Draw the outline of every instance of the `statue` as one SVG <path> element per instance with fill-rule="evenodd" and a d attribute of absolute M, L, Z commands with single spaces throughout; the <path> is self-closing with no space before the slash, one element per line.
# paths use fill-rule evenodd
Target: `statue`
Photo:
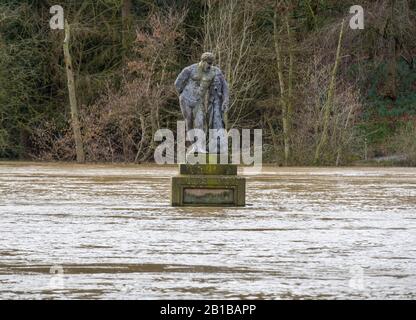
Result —
<path fill-rule="evenodd" d="M 208 115 L 209 115 L 208 126 L 209 129 L 225 129 L 224 114 L 228 111 L 229 103 L 229 94 L 228 85 L 223 74 L 219 68 L 216 68 L 216 75 L 212 84 L 210 94 L 209 100 Z M 217 153 L 224 153 L 228 152 L 228 144 L 224 135 L 224 132 L 218 132 L 218 138 L 221 139 L 216 141 L 217 147 Z M 210 139 L 218 139 L 215 137 L 210 137 Z"/>
<path fill-rule="evenodd" d="M 206 116 L 208 111 L 209 117 L 208 129 L 224 129 L 223 114 L 227 111 L 229 98 L 228 95 L 228 86 L 220 69 L 213 66 L 214 56 L 210 51 L 202 54 L 200 62 L 184 68 L 175 81 L 175 86 L 176 90 L 179 95 L 180 108 L 185 119 L 186 127 L 186 132 L 193 129 L 199 129 L 205 132 Z M 207 152 L 199 148 L 198 152 Z"/>
<path fill-rule="evenodd" d="M 213 66 L 214 58 L 212 53 L 207 52 L 202 54 L 200 62 L 184 68 L 175 81 L 175 87 L 179 97 L 180 107 L 185 120 L 185 127 L 188 140 L 196 139 L 185 155 L 185 160 L 181 157 L 179 167 L 179 175 L 172 177 L 171 206 L 245 206 L 246 177 L 237 176 L 237 163 L 230 164 L 228 156 L 228 136 L 225 131 L 224 116 L 229 106 L 229 92 L 227 83 L 224 76 L 219 68 Z M 209 129 L 209 154 L 206 154 L 206 129 Z M 183 153 L 183 140 L 178 145 L 178 159 L 179 152 Z M 180 132 L 178 124 L 178 136 L 183 137 L 183 125 Z M 175 149 L 171 138 L 171 146 L 170 151 Z M 200 129 L 194 131 L 195 135 L 190 134 L 192 129 Z"/>

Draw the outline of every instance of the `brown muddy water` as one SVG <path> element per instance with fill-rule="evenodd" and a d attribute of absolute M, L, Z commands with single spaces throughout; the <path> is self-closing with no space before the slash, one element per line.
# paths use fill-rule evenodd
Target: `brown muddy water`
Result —
<path fill-rule="evenodd" d="M 240 171 L 247 176 L 247 208 L 173 208 L 169 206 L 170 178 L 178 170 L 173 167 L 19 163 L 3 162 L 0 166 L 0 299 L 172 299 L 217 298 L 306 299 L 359 298 L 416 299 L 416 168 L 263 168 L 261 174 Z"/>

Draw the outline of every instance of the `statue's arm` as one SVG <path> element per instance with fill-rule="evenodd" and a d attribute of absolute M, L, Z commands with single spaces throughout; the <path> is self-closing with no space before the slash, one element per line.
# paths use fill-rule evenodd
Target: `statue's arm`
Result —
<path fill-rule="evenodd" d="M 229 89 L 228 84 L 222 72 L 220 72 L 219 76 L 222 86 L 221 84 L 222 90 L 222 110 L 223 112 L 227 112 L 229 107 Z"/>
<path fill-rule="evenodd" d="M 185 87 L 191 74 L 191 69 L 188 67 L 187 67 L 182 70 L 182 71 L 178 76 L 175 82 L 175 87 L 178 94 L 181 94 Z"/>

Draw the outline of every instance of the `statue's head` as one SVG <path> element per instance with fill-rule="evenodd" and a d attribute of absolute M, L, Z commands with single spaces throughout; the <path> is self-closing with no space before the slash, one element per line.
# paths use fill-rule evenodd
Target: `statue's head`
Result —
<path fill-rule="evenodd" d="M 206 52 L 201 55 L 201 64 L 203 68 L 204 71 L 206 71 L 210 70 L 212 65 L 214 62 L 215 58 L 213 53 L 209 52 Z"/>

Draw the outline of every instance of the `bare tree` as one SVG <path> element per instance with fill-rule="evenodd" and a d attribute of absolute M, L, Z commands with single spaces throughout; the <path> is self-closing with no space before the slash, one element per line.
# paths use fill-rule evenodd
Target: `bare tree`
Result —
<path fill-rule="evenodd" d="M 259 87 L 259 83 L 258 68 L 255 62 L 257 56 L 255 38 L 255 24 L 256 2 L 251 0 L 247 1 L 231 0 L 226 1 L 206 0 L 205 4 L 204 23 L 204 50 L 214 52 L 218 64 L 224 72 L 230 89 L 230 103 L 228 119 L 225 126 L 229 129 L 244 120 L 248 119 L 254 108 L 250 108 L 253 101 L 253 94 Z"/>
<path fill-rule="evenodd" d="M 72 124 L 74 136 L 76 147 L 77 161 L 81 163 L 85 162 L 85 157 L 82 138 L 79 121 L 78 109 L 76 95 L 75 83 L 73 71 L 72 60 L 70 53 L 69 47 L 70 35 L 70 25 L 65 20 L 65 37 L 63 46 L 67 77 L 68 89 L 69 95 Z"/>
<path fill-rule="evenodd" d="M 323 117 L 322 134 L 317 146 L 315 152 L 314 162 L 318 164 L 321 150 L 327 141 L 328 135 L 328 123 L 330 118 L 330 114 L 333 109 L 333 105 L 335 90 L 336 77 L 340 60 L 341 47 L 344 29 L 344 21 L 342 21 L 341 27 L 339 35 L 337 51 L 331 79 L 328 90 L 327 98 L 323 107 L 324 116 Z"/>
<path fill-rule="evenodd" d="M 284 79 L 282 44 L 279 33 L 277 9 L 275 7 L 273 19 L 273 36 L 276 60 L 277 64 L 277 73 L 279 86 L 280 102 L 282 114 L 283 133 L 284 151 L 284 162 L 287 166 L 290 160 L 291 146 L 291 133 L 293 118 L 292 120 L 293 108 L 293 69 L 294 65 L 293 42 L 291 29 L 289 21 L 289 13 L 286 13 L 284 19 L 285 23 L 284 28 L 286 30 L 288 42 L 287 44 L 289 61 L 287 80 Z M 287 83 L 287 89 L 285 84 L 285 83 Z"/>

